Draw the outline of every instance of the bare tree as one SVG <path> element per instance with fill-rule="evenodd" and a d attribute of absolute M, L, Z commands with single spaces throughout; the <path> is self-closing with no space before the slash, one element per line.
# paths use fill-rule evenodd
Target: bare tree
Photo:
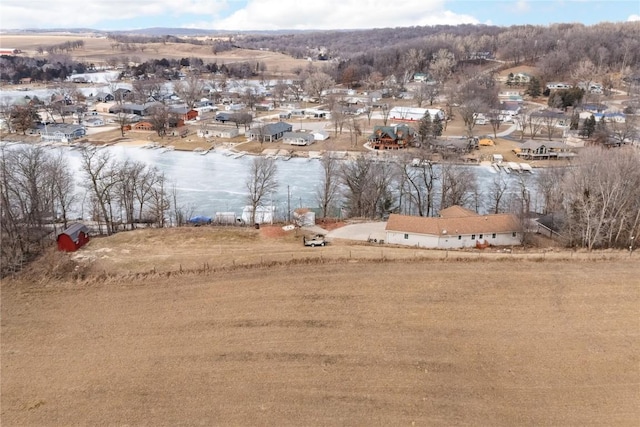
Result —
<path fill-rule="evenodd" d="M 157 134 L 161 138 L 165 136 L 167 132 L 167 128 L 169 124 L 170 114 L 168 106 L 161 103 L 159 103 L 150 108 L 150 113 L 149 120 Z"/>
<path fill-rule="evenodd" d="M 321 159 L 322 169 L 321 181 L 316 192 L 316 199 L 321 209 L 323 218 L 326 218 L 334 204 L 338 195 L 339 185 L 339 165 L 337 160 L 331 157 L 330 153 L 325 153 Z"/>
<path fill-rule="evenodd" d="M 55 235 L 55 225 L 60 219 L 66 228 L 70 208 L 75 201 L 74 178 L 63 155 L 53 156 L 41 147 L 33 146 L 23 146 L 14 148 L 0 148 L 0 242 L 0 276 L 9 270 L 19 268 L 21 264 L 39 254 L 51 241 L 51 225 L 53 225 Z"/>
<path fill-rule="evenodd" d="M 502 174 L 496 174 L 493 179 L 488 190 L 488 197 L 491 204 L 490 208 L 493 213 L 497 214 L 503 212 L 505 201 L 505 196 L 509 190 L 509 183 Z"/>
<path fill-rule="evenodd" d="M 355 217 L 375 218 L 383 216 L 393 209 L 395 198 L 393 191 L 397 170 L 396 165 L 389 162 L 374 163 L 360 155 L 356 160 L 348 162 L 342 164 L 340 176 L 344 189 L 345 204 L 350 216 Z"/>
<path fill-rule="evenodd" d="M 12 133 L 13 129 L 12 123 L 12 119 L 13 103 L 10 97 L 4 97 L 0 98 L 0 117 L 5 124 L 7 129 L 8 133 Z"/>
<path fill-rule="evenodd" d="M 245 184 L 248 191 L 247 201 L 251 209 L 251 224 L 255 224 L 257 210 L 262 204 L 264 198 L 275 191 L 278 187 L 277 174 L 277 166 L 274 159 L 270 159 L 263 157 L 255 157 L 252 162 Z"/>
<path fill-rule="evenodd" d="M 166 91 L 163 80 L 157 78 L 135 80 L 132 85 L 134 99 L 138 102 L 143 104 L 154 100 L 158 101 L 162 100 Z"/>
<path fill-rule="evenodd" d="M 21 132 L 24 136 L 27 130 L 31 129 L 37 121 L 40 121 L 40 117 L 35 107 L 30 104 L 23 105 L 25 106 L 15 105 L 11 108 L 10 125 L 16 132 Z"/>
<path fill-rule="evenodd" d="M 347 125 L 350 132 L 350 140 L 352 147 L 356 147 L 358 143 L 358 137 L 362 135 L 362 128 L 359 122 L 353 115 L 348 121 Z"/>
<path fill-rule="evenodd" d="M 433 58 L 430 64 L 430 71 L 432 75 L 438 83 L 443 84 L 449 77 L 452 74 L 454 66 L 456 65 L 455 57 L 453 53 L 446 49 L 439 49 L 433 56 Z"/>
<path fill-rule="evenodd" d="M 125 131 L 131 123 L 131 121 L 128 114 L 123 111 L 119 111 L 115 116 L 115 122 L 118 126 L 120 130 L 122 138 L 123 137 L 125 136 Z"/>
<path fill-rule="evenodd" d="M 384 103 L 381 107 L 381 113 L 384 127 L 385 126 L 387 126 L 388 121 L 391 108 L 388 103 Z"/>
<path fill-rule="evenodd" d="M 631 236 L 637 236 L 638 218 L 638 211 L 640 196 L 640 154 L 630 146 L 615 150 L 606 150 L 596 147 L 583 150 L 576 166 L 568 170 L 562 183 L 565 220 L 565 232 L 569 238 L 569 244 L 582 246 L 590 250 L 599 247 L 626 247 Z"/>
<path fill-rule="evenodd" d="M 485 111 L 487 111 L 488 107 L 482 100 L 478 98 L 474 98 L 466 101 L 459 106 L 458 111 L 464 123 L 467 132 L 467 136 L 472 137 L 473 135 L 473 130 L 476 124 L 476 119 L 479 114 L 484 114 Z"/>
<path fill-rule="evenodd" d="M 95 151 L 86 149 L 82 150 L 81 161 L 81 167 L 87 179 L 86 186 L 92 197 L 96 210 L 97 217 L 95 219 L 98 223 L 99 228 L 102 221 L 105 223 L 107 235 L 111 235 L 115 230 L 113 214 L 116 197 L 116 190 L 121 178 L 118 163 L 108 151 Z"/>
<path fill-rule="evenodd" d="M 166 179 L 162 173 L 156 177 L 155 185 L 151 187 L 150 196 L 150 201 L 149 205 L 153 223 L 158 227 L 161 228 L 165 227 L 167 222 L 167 214 L 171 207 L 171 205 L 169 197 L 170 195 L 166 188 Z"/>
<path fill-rule="evenodd" d="M 420 216 L 432 216 L 434 208 L 435 184 L 438 177 L 436 171 L 432 162 L 427 159 L 425 150 L 420 150 L 422 156 L 415 158 L 406 157 L 404 165 L 400 168 L 404 176 L 403 181 L 405 185 L 404 192 L 409 198 L 410 204 L 410 208 L 404 210 L 413 213 L 411 206 L 415 206 L 415 211 Z"/>
<path fill-rule="evenodd" d="M 204 83 L 196 74 L 190 74 L 185 80 L 174 83 L 174 91 L 187 105 L 188 109 L 193 109 L 202 96 L 204 89 Z"/>
<path fill-rule="evenodd" d="M 477 185 L 474 173 L 470 168 L 445 162 L 440 165 L 440 173 L 439 177 L 440 183 L 440 210 L 456 205 L 463 206 L 472 206 L 474 201 L 474 194 Z"/>
<path fill-rule="evenodd" d="M 545 214 L 562 211 L 562 201 L 563 197 L 561 184 L 564 178 L 566 168 L 556 167 L 549 167 L 545 168 L 541 168 L 536 174 L 536 185 L 537 193 L 541 198 L 542 207 L 541 212 Z"/>
<path fill-rule="evenodd" d="M 594 80 L 598 72 L 597 68 L 589 58 L 580 61 L 577 65 L 572 71 L 571 76 L 577 85 L 583 86 L 588 97 L 590 86 Z"/>
<path fill-rule="evenodd" d="M 640 120 L 635 116 L 629 114 L 619 120 L 613 119 L 608 122 L 606 128 L 611 139 L 617 143 L 617 145 L 623 145 L 628 143 L 632 143 L 640 138 Z"/>
<path fill-rule="evenodd" d="M 333 79 L 327 74 L 322 72 L 315 72 L 306 79 L 304 83 L 304 90 L 311 96 L 317 97 L 318 99 L 322 99 L 324 91 L 332 87 L 335 83 Z"/>

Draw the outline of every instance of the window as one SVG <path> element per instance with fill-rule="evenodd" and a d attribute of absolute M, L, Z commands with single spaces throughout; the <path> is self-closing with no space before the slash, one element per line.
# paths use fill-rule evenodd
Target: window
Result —
<path fill-rule="evenodd" d="M 480 234 L 479 237 L 479 239 L 483 239 L 483 234 Z"/>
<path fill-rule="evenodd" d="M 458 240 L 461 240 L 462 238 L 462 236 L 458 236 Z"/>
<path fill-rule="evenodd" d="M 476 236 L 474 233 L 471 237 L 472 240 L 475 240 Z"/>
<path fill-rule="evenodd" d="M 404 239 L 408 239 L 409 238 L 409 234 L 404 234 Z"/>
<path fill-rule="evenodd" d="M 493 239 L 497 238 L 496 237 L 496 233 L 493 233 L 492 236 Z"/>

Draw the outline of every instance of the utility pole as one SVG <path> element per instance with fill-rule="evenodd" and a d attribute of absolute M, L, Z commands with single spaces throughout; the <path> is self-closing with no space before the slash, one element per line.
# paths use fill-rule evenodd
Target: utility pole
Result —
<path fill-rule="evenodd" d="M 287 185 L 287 220 L 290 224 L 291 220 L 291 216 L 290 197 L 290 187 L 291 186 Z"/>

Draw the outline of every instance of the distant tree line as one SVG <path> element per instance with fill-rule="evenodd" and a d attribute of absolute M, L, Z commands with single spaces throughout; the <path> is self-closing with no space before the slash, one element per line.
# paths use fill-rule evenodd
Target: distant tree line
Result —
<path fill-rule="evenodd" d="M 67 53 L 74 50 L 84 47 L 84 40 L 75 40 L 73 41 L 68 41 L 56 44 L 43 46 L 38 46 L 36 50 L 40 55 L 46 52 L 50 54 L 60 53 L 64 52 Z"/>
<path fill-rule="evenodd" d="M 64 80 L 74 73 L 83 73 L 87 71 L 90 66 L 82 62 L 72 60 L 71 57 L 65 54 L 54 54 L 44 58 L 33 58 L 21 56 L 0 56 L 0 81 L 17 84 L 21 79 L 30 78 L 35 81 L 51 81 Z"/>
<path fill-rule="evenodd" d="M 256 35 L 237 37 L 234 44 L 244 48 L 265 49 L 285 53 L 297 58 L 311 57 L 318 60 L 318 47 L 325 53 L 322 59 L 329 58 L 344 62 L 357 68 L 362 75 L 376 71 L 387 77 L 404 68 L 404 57 L 410 49 L 424 52 L 423 60 L 416 65 L 416 71 L 426 71 L 428 62 L 441 49 L 451 52 L 457 61 L 475 60 L 485 58 L 484 52 L 515 65 L 525 63 L 539 66 L 543 79 L 567 77 L 580 61 L 589 60 L 600 71 L 621 71 L 629 67 L 637 67 L 640 62 L 640 26 L 633 22 L 625 23 L 605 23 L 589 26 L 578 24 L 556 24 L 548 26 L 535 26 L 531 25 L 504 27 L 479 25 L 438 26 L 341 31 L 307 32 L 285 35 Z"/>
<path fill-rule="evenodd" d="M 199 45 L 203 45 L 207 42 L 194 38 L 183 38 L 172 35 L 153 36 L 143 35 L 134 35 L 110 33 L 106 36 L 110 39 L 123 44 L 139 44 L 162 43 L 164 44 L 169 43 L 177 43 Z"/>

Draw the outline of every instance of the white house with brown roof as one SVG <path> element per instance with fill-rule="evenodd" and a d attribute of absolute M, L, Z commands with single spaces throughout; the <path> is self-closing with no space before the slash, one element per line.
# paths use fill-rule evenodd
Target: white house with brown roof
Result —
<path fill-rule="evenodd" d="M 481 215 L 459 206 L 454 206 L 441 211 L 441 217 L 423 217 L 394 214 L 390 215 L 386 228 L 386 243 L 426 248 L 445 249 L 470 248 L 475 247 L 520 245 L 522 237 L 522 227 L 516 216 L 509 214 L 503 214 Z"/>

